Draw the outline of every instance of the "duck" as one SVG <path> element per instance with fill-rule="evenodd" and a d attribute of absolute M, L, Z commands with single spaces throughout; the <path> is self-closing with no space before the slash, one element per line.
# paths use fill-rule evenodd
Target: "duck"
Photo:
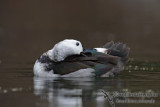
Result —
<path fill-rule="evenodd" d="M 124 70 L 124 66 L 129 62 L 129 57 L 128 57 L 130 49 L 126 44 L 120 42 L 114 43 L 113 41 L 109 42 L 102 46 L 100 46 L 96 48 L 84 48 L 81 42 L 77 40 L 73 39 L 66 39 L 62 41 L 61 41 L 54 45 L 54 47 L 46 52 L 43 53 L 36 61 L 33 68 L 34 75 L 38 77 L 113 77 L 117 76 L 120 72 Z"/>

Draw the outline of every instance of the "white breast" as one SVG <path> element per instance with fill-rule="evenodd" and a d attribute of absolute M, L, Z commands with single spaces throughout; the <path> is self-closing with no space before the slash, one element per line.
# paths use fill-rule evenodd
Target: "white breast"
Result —
<path fill-rule="evenodd" d="M 55 72 L 53 70 L 47 71 L 45 69 L 46 63 L 41 63 L 37 61 L 36 61 L 33 68 L 34 75 L 40 77 L 59 77 L 59 75 L 53 73 Z"/>

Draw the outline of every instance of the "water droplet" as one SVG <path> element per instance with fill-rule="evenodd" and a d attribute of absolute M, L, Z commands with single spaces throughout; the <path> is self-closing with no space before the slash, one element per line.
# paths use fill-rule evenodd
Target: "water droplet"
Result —
<path fill-rule="evenodd" d="M 145 71 L 145 67 L 143 67 L 142 70 Z"/>
<path fill-rule="evenodd" d="M 125 91 L 126 92 L 130 90 L 126 89 L 122 89 L 122 91 Z"/>
<path fill-rule="evenodd" d="M 20 88 L 19 87 L 19 91 L 22 91 L 24 89 Z"/>
<path fill-rule="evenodd" d="M 155 69 L 152 67 L 151 70 L 152 71 Z"/>
<path fill-rule="evenodd" d="M 152 89 L 149 89 L 145 91 L 147 92 L 150 93 L 148 92 L 153 92 L 153 90 Z"/>
<path fill-rule="evenodd" d="M 18 91 L 18 88 L 12 88 L 11 90 L 14 92 Z"/>
<path fill-rule="evenodd" d="M 133 67 L 131 66 L 133 65 L 129 65 L 129 68 Z"/>
<path fill-rule="evenodd" d="M 3 93 L 7 93 L 9 91 L 5 89 L 4 91 L 3 89 Z"/>

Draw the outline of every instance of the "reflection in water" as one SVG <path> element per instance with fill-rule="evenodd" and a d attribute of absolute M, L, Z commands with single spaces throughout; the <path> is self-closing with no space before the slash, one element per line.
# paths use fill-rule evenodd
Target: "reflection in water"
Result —
<path fill-rule="evenodd" d="M 49 106 L 47 107 L 52 107 L 56 106 L 61 107 L 65 106 L 66 107 L 80 107 L 84 106 L 91 107 L 89 106 L 96 107 L 111 107 L 112 103 L 119 107 L 127 106 L 126 105 L 126 103 L 131 103 L 131 107 L 136 105 L 138 107 L 142 107 L 147 104 L 145 103 L 150 103 L 150 106 L 153 105 L 155 106 L 159 104 L 156 99 L 159 99 L 158 93 L 159 95 L 159 86 L 155 84 L 156 85 L 153 85 L 153 81 L 149 81 L 149 79 L 147 79 L 145 75 L 142 75 L 138 74 L 140 76 L 137 80 L 133 79 L 136 76 L 136 73 L 133 77 L 133 78 L 127 77 L 131 75 L 126 76 L 126 77 L 122 76 L 123 79 L 119 79 L 122 77 L 120 75 L 119 78 L 85 78 L 54 78 L 56 79 L 50 78 L 44 78 L 34 77 L 34 93 L 35 95 L 40 97 L 42 99 L 37 104 L 38 107 Z M 137 97 L 131 97 L 121 96 L 114 92 L 116 92 L 125 94 L 128 92 L 136 94 L 137 93 L 143 94 L 150 93 L 154 94 L 155 95 L 150 97 L 146 96 L 141 95 Z M 108 93 L 109 97 L 105 98 L 105 96 L 104 92 Z M 109 98 L 114 101 L 109 102 L 108 99 Z M 159 78 L 158 80 L 154 80 L 158 82 L 159 82 Z M 147 100 L 149 102 L 144 102 Z M 145 78 L 141 77 L 145 76 Z M 127 101 L 129 102 L 124 102 Z"/>
<path fill-rule="evenodd" d="M 82 104 L 82 102 L 80 96 L 82 93 L 82 90 L 80 89 L 64 89 L 66 88 L 58 89 L 59 90 L 55 89 L 54 88 L 55 84 L 53 79 L 37 78 L 35 76 L 34 81 L 34 94 L 40 96 L 43 100 L 47 100 L 49 102 L 50 106 L 55 106 L 53 105 L 62 106 L 81 106 Z M 80 97 L 73 97 L 75 96 L 79 96 Z M 66 98 L 69 97 L 71 98 Z M 57 87 L 59 87 L 58 85 Z M 56 95 L 56 99 L 55 97 Z M 71 95 L 73 96 L 70 96 Z"/>
<path fill-rule="evenodd" d="M 95 105 L 96 104 L 99 107 L 105 107 L 107 102 L 106 101 L 103 96 L 101 92 L 100 94 L 99 88 L 103 88 L 102 84 L 99 84 L 99 87 L 95 84 L 97 84 L 101 81 L 95 81 L 94 78 L 59 78 L 55 79 L 47 78 L 42 78 L 34 77 L 34 94 L 41 97 L 42 99 L 43 100 L 48 101 L 50 106 L 56 106 L 78 107 L 82 107 L 85 103 L 85 102 L 93 100 Z M 101 82 L 103 82 L 102 80 Z"/>

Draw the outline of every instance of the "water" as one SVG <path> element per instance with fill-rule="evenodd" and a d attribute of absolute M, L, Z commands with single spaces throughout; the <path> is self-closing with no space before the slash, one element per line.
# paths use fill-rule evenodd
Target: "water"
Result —
<path fill-rule="evenodd" d="M 83 106 L 90 107 L 113 107 L 114 105 L 117 107 L 160 107 L 160 56 L 159 58 L 160 52 L 160 34 L 159 30 L 160 26 L 160 0 L 75 0 L 59 0 L 61 1 L 49 0 L 0 0 L 0 107 L 64 107 L 79 107 Z M 133 58 L 130 63 L 126 66 L 125 70 L 116 78 L 56 78 L 52 79 L 44 78 L 38 78 L 34 77 L 32 69 L 35 61 L 42 53 L 52 48 L 54 44 L 66 38 L 73 38 L 81 41 L 84 47 L 95 47 L 100 46 L 111 40 L 116 41 L 124 42 L 131 48 L 130 57 Z M 127 92 L 130 96 L 126 97 Z"/>
<path fill-rule="evenodd" d="M 12 106 L 13 107 L 20 106 L 29 107 L 27 106 L 34 107 L 80 107 L 84 106 L 91 107 L 113 107 L 114 105 L 117 107 L 136 107 L 134 106 L 141 107 L 158 107 L 160 104 L 159 99 L 160 101 L 160 72 L 157 72 L 158 68 L 159 63 L 138 62 L 134 61 L 129 63 L 125 69 L 118 77 L 112 78 L 42 78 L 34 77 L 32 69 L 33 63 L 29 63 L 25 64 L 21 63 L 14 63 L 9 64 L 3 63 L 1 64 L 0 75 L 0 103 L 1 107 L 8 107 Z M 107 93 L 110 97 L 105 98 L 105 94 L 103 93 Z M 131 96 L 126 96 L 128 92 Z M 111 101 L 107 100 L 111 97 Z M 154 69 L 152 67 L 154 66 Z"/>

